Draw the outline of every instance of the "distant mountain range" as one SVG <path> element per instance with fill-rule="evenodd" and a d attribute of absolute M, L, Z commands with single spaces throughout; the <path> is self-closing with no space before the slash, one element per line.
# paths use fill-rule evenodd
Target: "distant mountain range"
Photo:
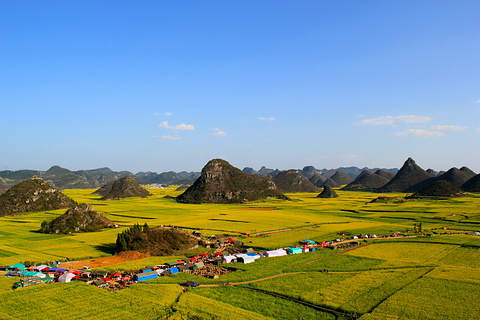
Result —
<path fill-rule="evenodd" d="M 472 192 L 478 192 L 479 186 L 479 178 L 469 181 L 477 174 L 464 166 L 460 169 L 452 168 L 445 172 L 436 172 L 430 169 L 424 170 L 417 166 L 413 160 L 409 157 L 400 170 L 395 168 L 374 168 L 342 167 L 335 169 L 317 169 L 312 166 L 306 166 L 302 169 L 292 169 L 288 170 L 270 169 L 264 166 L 257 170 L 247 167 L 242 170 L 243 172 L 270 179 L 275 183 L 280 191 L 287 192 L 316 192 L 327 186 L 334 188 L 345 186 L 342 190 L 366 190 L 384 192 L 416 192 L 439 180 L 445 180 L 458 187 L 465 185 L 462 189 Z M 74 171 L 55 165 L 46 171 L 32 170 L 24 170 L 12 171 L 8 170 L 0 171 L 0 194 L 4 192 L 10 187 L 34 176 L 40 177 L 53 187 L 60 189 L 98 188 L 126 176 L 131 176 L 141 185 L 155 184 L 166 185 L 180 185 L 187 186 L 192 185 L 200 176 L 201 172 L 173 172 L 173 171 L 158 173 L 150 171 L 134 173 L 127 171 L 114 171 L 107 167 L 89 170 L 82 170 Z"/>
<path fill-rule="evenodd" d="M 200 172 L 189 172 L 183 171 L 178 173 L 174 172 L 164 172 L 159 174 L 155 172 L 141 172 L 134 174 L 128 171 L 114 171 L 107 167 L 89 170 L 72 171 L 68 169 L 55 165 L 46 171 L 32 170 L 24 170 L 12 171 L 8 170 L 0 171 L 0 193 L 5 192 L 8 186 L 12 186 L 34 176 L 42 178 L 52 186 L 59 189 L 76 189 L 97 188 L 125 176 L 131 176 L 140 184 L 144 185 L 151 184 L 174 185 L 191 185 L 200 176 Z"/>
<path fill-rule="evenodd" d="M 159 173 L 150 171 L 134 173 L 127 171 L 114 171 L 107 167 L 95 169 L 74 171 L 55 165 L 46 171 L 34 170 L 19 170 L 15 171 L 7 170 L 0 171 L 0 193 L 4 192 L 10 187 L 22 181 L 35 176 L 40 177 L 47 181 L 50 185 L 59 189 L 74 189 L 97 188 L 122 177 L 128 175 L 133 176 L 138 183 L 142 185 L 152 184 L 171 185 L 192 185 L 200 175 L 200 172 L 189 172 L 185 171 L 177 172 L 171 171 Z M 361 169 L 356 167 L 343 167 L 336 169 L 325 169 L 319 170 L 310 165 L 298 170 L 302 174 L 314 185 L 318 187 L 323 187 L 325 182 L 339 171 L 344 171 L 340 174 L 344 179 L 341 181 L 334 181 L 337 183 L 331 183 L 334 187 L 345 184 L 345 177 L 344 173 L 353 179 L 357 177 L 363 170 L 375 171 L 379 168 L 372 169 L 366 168 Z M 281 171 L 278 169 L 270 169 L 264 166 L 257 171 L 251 168 L 246 167 L 242 171 L 259 176 L 268 176 L 273 177 L 278 175 Z M 395 174 L 399 169 L 382 169 L 385 171 Z"/>

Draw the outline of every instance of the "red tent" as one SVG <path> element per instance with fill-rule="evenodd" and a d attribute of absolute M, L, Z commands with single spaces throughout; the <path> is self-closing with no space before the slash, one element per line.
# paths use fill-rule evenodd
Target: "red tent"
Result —
<path fill-rule="evenodd" d="M 219 256 L 224 254 L 220 252 L 215 252 L 214 255 Z"/>
<path fill-rule="evenodd" d="M 232 238 L 228 239 L 228 242 L 233 242 L 234 240 L 235 239 Z"/>
<path fill-rule="evenodd" d="M 202 253 L 201 256 L 208 256 L 208 254 L 206 253 Z"/>

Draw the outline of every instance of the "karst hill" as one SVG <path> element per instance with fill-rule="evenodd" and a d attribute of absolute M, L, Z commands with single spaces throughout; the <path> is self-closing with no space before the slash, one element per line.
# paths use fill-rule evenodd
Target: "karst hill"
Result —
<path fill-rule="evenodd" d="M 69 208 L 76 205 L 75 201 L 71 199 L 58 190 L 49 185 L 46 181 L 38 177 L 34 177 L 26 180 L 10 188 L 4 193 L 0 195 L 0 216 L 2 216 L 26 212 L 36 212 L 59 209 L 65 208 Z"/>
<path fill-rule="evenodd" d="M 436 181 L 443 180 L 450 182 L 452 184 L 457 187 L 460 187 L 467 182 L 467 181 L 475 176 L 475 173 L 467 167 L 463 167 L 460 169 L 453 167 L 446 172 L 439 176 L 435 178 Z"/>
<path fill-rule="evenodd" d="M 468 192 L 480 192 L 480 174 L 477 174 L 462 185 L 462 189 Z"/>
<path fill-rule="evenodd" d="M 5 180 L 0 177 L 0 194 L 1 194 L 8 190 L 10 187 L 5 181 Z"/>
<path fill-rule="evenodd" d="M 460 188 L 452 183 L 446 180 L 439 180 L 436 181 L 407 198 L 433 198 L 454 197 L 464 195 L 464 194 Z"/>
<path fill-rule="evenodd" d="M 327 179 L 313 166 L 306 166 L 301 170 L 298 171 L 303 174 L 310 182 L 316 186 L 321 186 Z"/>
<path fill-rule="evenodd" d="M 269 198 L 289 199 L 279 191 L 273 181 L 244 172 L 228 163 L 227 161 L 220 159 L 213 159 L 206 164 L 202 171 L 200 176 L 184 193 L 177 197 L 177 201 L 183 203 L 241 203 L 245 201 L 252 201 Z"/>
<path fill-rule="evenodd" d="M 329 186 L 325 186 L 322 192 L 318 195 L 317 194 L 317 198 L 334 198 L 338 197 L 338 194 Z"/>
<path fill-rule="evenodd" d="M 100 188 L 96 191 L 94 193 L 102 196 L 101 200 L 115 200 L 130 197 L 140 197 L 144 198 L 152 194 L 141 186 L 132 176 L 125 176 L 121 178 L 113 181 Z"/>
<path fill-rule="evenodd" d="M 110 227 L 115 227 L 113 222 L 94 210 L 89 204 L 81 204 L 80 205 L 70 209 L 64 214 L 49 222 L 45 221 L 42 224 L 40 232 L 54 234 L 64 234 L 84 232 L 91 232 Z"/>
<path fill-rule="evenodd" d="M 371 172 L 372 171 L 365 170 L 353 181 L 341 189 L 344 190 L 349 191 L 364 190 L 368 190 L 372 191 L 374 189 L 381 188 L 390 181 L 383 176 L 379 174 Z"/>
<path fill-rule="evenodd" d="M 434 178 L 434 175 L 424 170 L 416 164 L 412 158 L 408 158 L 402 167 L 390 181 L 385 185 L 381 188 L 383 192 L 417 192 L 427 186 L 422 183 L 429 179 Z"/>
<path fill-rule="evenodd" d="M 291 193 L 302 192 L 320 192 L 321 189 L 314 185 L 303 175 L 299 171 L 294 169 L 289 169 L 291 170 L 281 171 L 279 174 L 272 178 L 273 181 L 279 190 L 283 192 Z"/>

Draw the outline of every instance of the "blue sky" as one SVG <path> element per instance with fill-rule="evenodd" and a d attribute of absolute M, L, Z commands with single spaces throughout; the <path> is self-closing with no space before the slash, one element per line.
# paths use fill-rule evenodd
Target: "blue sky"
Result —
<path fill-rule="evenodd" d="M 239 167 L 301 168 L 307 164 L 323 169 L 343 166 L 398 168 L 410 156 L 424 169 L 446 170 L 452 167 L 467 166 L 480 173 L 480 13 L 480 1 L 124 1 L 37 1 L 5 0 L 0 3 L 0 169 L 46 169 L 55 164 L 74 170 L 108 166 L 114 170 L 147 171 L 198 171 L 212 158 L 222 158 Z"/>

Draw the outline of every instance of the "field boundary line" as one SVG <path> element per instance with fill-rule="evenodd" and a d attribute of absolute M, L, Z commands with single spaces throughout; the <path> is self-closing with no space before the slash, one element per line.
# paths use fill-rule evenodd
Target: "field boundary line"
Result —
<path fill-rule="evenodd" d="M 383 303 L 395 294 L 399 292 L 409 285 L 419 280 L 429 273 L 433 271 L 436 267 L 429 267 L 427 271 L 418 277 L 410 281 L 401 287 L 397 290 L 393 292 L 386 297 L 380 301 L 375 305 L 367 312 L 365 313 L 371 313 Z"/>
<path fill-rule="evenodd" d="M 253 291 L 269 295 L 279 298 L 297 303 L 313 309 L 326 312 L 331 314 L 335 316 L 336 320 L 340 315 L 348 318 L 355 319 L 362 315 L 360 314 L 350 314 L 338 311 L 324 307 L 311 303 L 300 300 L 276 293 L 254 288 L 238 287 L 241 289 L 246 290 Z"/>

